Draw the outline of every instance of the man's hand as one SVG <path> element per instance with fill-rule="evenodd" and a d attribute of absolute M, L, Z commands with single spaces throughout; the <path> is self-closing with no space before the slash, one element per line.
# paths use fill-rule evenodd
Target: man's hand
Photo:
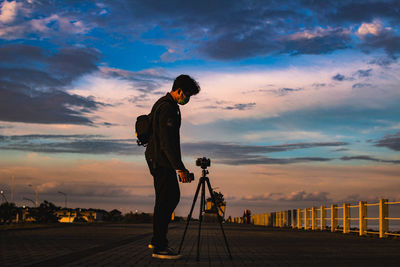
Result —
<path fill-rule="evenodd" d="M 180 181 L 183 183 L 189 183 L 191 182 L 190 175 L 189 171 L 187 170 L 178 170 L 178 174 L 180 178 Z"/>

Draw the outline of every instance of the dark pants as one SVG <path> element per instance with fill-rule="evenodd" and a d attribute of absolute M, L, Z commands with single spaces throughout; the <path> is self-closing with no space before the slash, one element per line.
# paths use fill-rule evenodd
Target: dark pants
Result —
<path fill-rule="evenodd" d="M 160 167 L 154 168 L 149 165 L 150 171 L 153 176 L 154 180 L 155 196 L 155 201 L 153 223 L 153 237 L 151 243 L 156 247 L 162 249 L 168 247 L 167 231 L 168 233 L 168 225 L 171 219 L 171 215 L 179 202 L 180 196 L 179 184 L 178 184 L 176 172 L 174 169 L 170 168 Z"/>

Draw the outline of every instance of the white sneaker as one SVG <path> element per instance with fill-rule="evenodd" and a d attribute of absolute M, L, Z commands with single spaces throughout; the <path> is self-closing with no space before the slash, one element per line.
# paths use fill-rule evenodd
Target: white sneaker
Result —
<path fill-rule="evenodd" d="M 154 248 L 152 256 L 153 258 L 166 259 L 170 259 L 174 260 L 182 258 L 182 255 L 177 253 L 171 248 L 161 249 Z"/>

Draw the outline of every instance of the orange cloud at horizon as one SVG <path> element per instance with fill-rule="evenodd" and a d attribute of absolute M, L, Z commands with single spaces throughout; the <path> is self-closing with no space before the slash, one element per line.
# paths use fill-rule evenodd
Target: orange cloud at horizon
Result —
<path fill-rule="evenodd" d="M 328 201 L 334 203 L 352 200 L 350 196 L 359 196 L 360 200 L 372 201 L 381 197 L 399 200 L 400 196 L 398 190 L 400 183 L 398 179 L 399 167 L 395 165 L 364 165 L 354 166 L 323 164 L 261 165 L 229 166 L 218 164 L 214 164 L 209 168 L 210 172 L 209 176 L 213 187 L 224 194 L 231 212 L 237 215 L 248 205 L 252 206 L 254 210 L 264 210 L 275 205 L 286 205 L 288 209 L 296 205 L 307 205 L 312 202 L 317 205 L 321 202 Z M 153 179 L 149 173 L 145 163 L 140 163 L 111 159 L 109 160 L 83 160 L 75 162 L 67 162 L 43 165 L 39 166 L 29 161 L 18 163 L 0 165 L 0 183 L 3 188 L 10 190 L 11 186 L 11 175 L 15 176 L 16 195 L 21 195 L 16 200 L 17 204 L 21 204 L 22 194 L 29 195 L 33 190 L 26 185 L 31 184 L 38 188 L 41 202 L 46 197 L 58 200 L 57 191 L 69 191 L 71 204 L 81 207 L 113 207 L 123 209 L 127 211 L 133 206 L 138 207 L 145 212 L 151 212 L 153 203 Z M 185 214 L 192 199 L 201 170 L 193 164 L 187 164 L 188 168 L 197 175 L 194 183 L 181 185 L 181 202 L 177 209 L 178 213 Z"/>

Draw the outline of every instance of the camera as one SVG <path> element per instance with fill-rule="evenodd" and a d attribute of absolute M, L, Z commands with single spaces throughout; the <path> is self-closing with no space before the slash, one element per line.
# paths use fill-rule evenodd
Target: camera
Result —
<path fill-rule="evenodd" d="M 200 166 L 203 169 L 207 169 L 205 168 L 209 167 L 211 162 L 209 158 L 204 157 L 202 158 L 197 158 L 196 162 L 196 166 Z"/>
<path fill-rule="evenodd" d="M 190 182 L 194 180 L 194 173 L 189 173 L 189 181 L 187 182 Z M 181 181 L 182 183 L 182 180 L 180 176 L 181 175 L 178 175 L 180 183 Z"/>

